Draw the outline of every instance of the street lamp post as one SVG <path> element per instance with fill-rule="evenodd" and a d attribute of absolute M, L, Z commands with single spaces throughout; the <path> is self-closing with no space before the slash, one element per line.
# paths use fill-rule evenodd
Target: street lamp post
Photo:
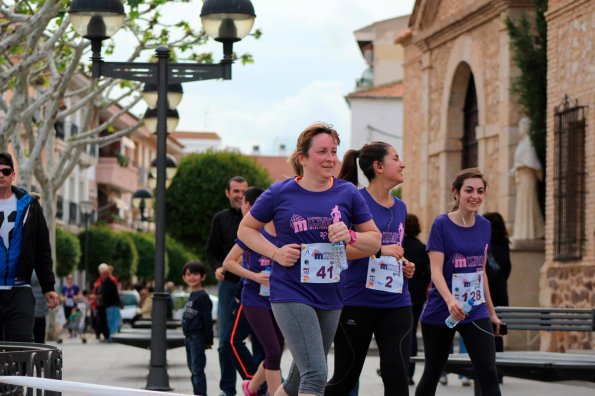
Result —
<path fill-rule="evenodd" d="M 142 223 L 148 221 L 149 219 L 146 213 L 151 205 L 149 204 L 153 199 L 153 195 L 146 189 L 142 188 L 135 191 L 132 195 L 132 206 L 139 210 L 140 218 L 140 225 L 136 228 L 140 231 L 143 230 Z"/>
<path fill-rule="evenodd" d="M 98 78 L 102 76 L 142 82 L 155 85 L 157 93 L 157 114 L 156 205 L 155 293 L 153 299 L 151 334 L 151 352 L 150 367 L 146 388 L 151 390 L 170 391 L 166 362 L 166 313 L 167 295 L 164 291 L 165 236 L 166 216 L 165 212 L 167 129 L 168 107 L 168 86 L 185 82 L 212 79 L 231 79 L 231 71 L 233 43 L 242 39 L 251 31 L 255 17 L 253 5 L 249 0 L 205 0 L 200 15 L 205 32 L 216 40 L 223 43 L 224 57 L 218 64 L 169 63 L 170 51 L 165 46 L 156 49 L 157 63 L 127 62 L 104 62 L 101 57 L 102 41 L 112 36 L 123 24 L 125 17 L 124 9 L 121 0 L 73 0 L 69 10 L 73 27 L 80 34 L 91 41 L 92 57 L 92 78 Z M 170 105 L 175 101 L 171 98 Z"/>
<path fill-rule="evenodd" d="M 93 211 L 94 207 L 93 202 L 89 201 L 80 201 L 80 209 L 82 214 L 85 227 L 85 237 L 84 244 L 85 248 L 84 257 L 84 266 L 85 268 L 83 285 L 85 285 L 85 288 L 88 288 L 88 283 L 90 279 L 89 272 L 89 227 L 90 217 Z"/>

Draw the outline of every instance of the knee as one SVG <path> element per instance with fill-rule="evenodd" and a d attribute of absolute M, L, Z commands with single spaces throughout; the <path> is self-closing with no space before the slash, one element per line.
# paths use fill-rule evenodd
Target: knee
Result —
<path fill-rule="evenodd" d="M 322 394 L 325 388 L 327 379 L 327 371 L 325 367 L 324 369 L 312 370 L 303 374 L 301 378 L 300 393 L 307 393 Z"/>

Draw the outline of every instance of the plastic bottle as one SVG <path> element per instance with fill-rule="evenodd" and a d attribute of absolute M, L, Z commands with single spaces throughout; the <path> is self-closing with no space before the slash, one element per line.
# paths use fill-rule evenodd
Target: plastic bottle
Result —
<path fill-rule="evenodd" d="M 333 242 L 331 246 L 332 248 L 333 257 L 335 264 L 339 266 L 342 270 L 348 270 L 348 261 L 347 263 L 345 244 L 341 241 L 339 242 Z"/>
<path fill-rule="evenodd" d="M 269 297 L 270 295 L 270 286 L 266 286 L 262 284 L 260 286 L 259 295 L 265 297 Z M 262 270 L 261 272 L 265 274 L 270 275 L 271 270 L 267 268 L 267 269 Z"/>
<path fill-rule="evenodd" d="M 466 315 L 471 311 L 474 303 L 474 299 L 470 299 L 467 301 L 463 302 L 462 306 L 464 311 Z M 445 324 L 450 328 L 454 328 L 459 322 L 459 321 L 453 318 L 451 314 L 445 319 Z"/>

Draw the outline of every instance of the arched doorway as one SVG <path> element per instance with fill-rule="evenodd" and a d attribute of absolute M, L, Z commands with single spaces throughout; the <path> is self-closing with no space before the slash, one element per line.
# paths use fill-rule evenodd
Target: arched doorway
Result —
<path fill-rule="evenodd" d="M 478 167 L 478 142 L 476 136 L 476 128 L 478 125 L 478 108 L 477 97 L 473 75 L 470 72 L 468 80 L 463 111 L 464 124 L 463 128 L 462 147 L 462 168 Z"/>

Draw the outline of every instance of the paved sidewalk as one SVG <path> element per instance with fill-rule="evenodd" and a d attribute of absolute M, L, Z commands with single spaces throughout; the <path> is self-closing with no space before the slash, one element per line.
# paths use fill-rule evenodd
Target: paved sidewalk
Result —
<path fill-rule="evenodd" d="M 62 347 L 64 362 L 63 376 L 65 380 L 141 389 L 145 387 L 150 354 L 147 350 L 116 344 L 100 343 L 93 339 L 83 345 L 79 339 L 65 339 L 63 344 L 57 346 Z M 582 386 L 556 384 L 522 380 L 506 377 L 502 386 L 502 395 L 520 395 L 585 396 L 595 394 L 595 389 Z M 176 393 L 192 394 L 189 372 L 186 364 L 184 347 L 167 351 L 170 384 Z M 379 356 L 370 356 L 366 361 L 360 380 L 360 395 L 365 396 L 384 395 L 381 380 L 376 373 L 379 363 Z M 207 352 L 207 367 L 208 395 L 218 396 L 219 369 L 217 352 L 215 348 Z M 439 385 L 437 395 L 473 395 L 473 387 L 462 387 L 457 375 L 449 375 L 449 386 Z M 291 360 L 290 354 L 286 351 L 282 364 L 283 371 L 287 373 Z M 414 380 L 418 382 L 423 367 L 418 365 Z M 238 380 L 237 395 L 242 395 L 240 379 Z M 414 394 L 415 386 L 411 386 L 410 394 Z M 328 359 L 332 366 L 333 359 L 332 354 Z M 79 396 L 64 393 L 64 396 Z"/>

